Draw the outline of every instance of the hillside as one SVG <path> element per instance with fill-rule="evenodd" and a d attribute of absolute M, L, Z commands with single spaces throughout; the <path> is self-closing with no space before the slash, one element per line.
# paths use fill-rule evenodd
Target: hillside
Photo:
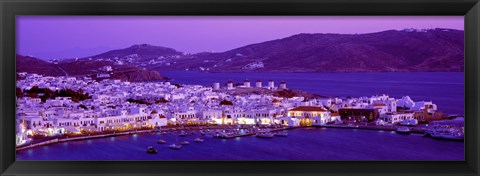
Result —
<path fill-rule="evenodd" d="M 145 44 L 134 45 L 123 49 L 114 50 L 85 58 L 61 60 L 57 65 L 73 75 L 81 75 L 98 73 L 101 66 L 111 65 L 117 73 L 127 73 L 136 75 L 113 75 L 123 78 L 144 80 L 148 78 L 163 79 L 160 75 L 156 75 L 148 70 L 178 70 L 224 72 L 386 72 L 456 72 L 464 70 L 464 30 L 438 29 L 422 29 L 390 30 L 381 32 L 364 34 L 299 34 L 284 38 L 245 46 L 220 53 L 209 53 L 185 54 L 170 48 Z M 52 75 L 63 74 L 53 64 L 46 62 L 38 64 L 35 69 L 41 72 L 47 72 Z M 24 66 L 29 69 L 34 66 Z M 20 66 L 20 70 L 26 69 Z"/>
<path fill-rule="evenodd" d="M 65 75 L 63 71 L 59 69 L 57 65 L 45 61 L 31 56 L 16 55 L 16 69 L 17 73 L 20 72 L 31 72 L 44 75 L 55 76 L 61 76 Z"/>
<path fill-rule="evenodd" d="M 436 29 L 434 30 L 409 30 L 397 31 L 393 30 L 376 33 L 366 34 L 300 34 L 285 38 L 246 46 L 221 53 L 206 53 L 189 56 L 176 60 L 176 64 L 159 67 L 166 69 L 170 68 L 194 70 L 225 71 L 275 71 L 298 72 L 363 72 L 386 71 L 464 71 L 464 52 L 463 31 L 444 29 Z"/>
<path fill-rule="evenodd" d="M 111 61 L 87 60 L 89 59 L 81 60 L 71 60 L 68 62 L 64 61 L 59 63 L 53 63 L 47 62 L 37 58 L 27 56 L 17 55 L 16 62 L 17 68 L 17 72 L 22 72 L 35 73 L 47 76 L 77 76 L 75 77 L 89 76 L 95 78 L 99 80 L 104 78 L 97 78 L 97 74 L 109 74 L 111 79 L 119 79 L 129 81 L 155 81 L 162 80 L 167 79 L 161 75 L 157 72 L 140 68 L 136 66 L 127 64 L 117 65 Z M 104 71 L 100 69 L 105 66 L 112 66 L 112 71 Z"/>
<path fill-rule="evenodd" d="M 136 65 L 142 67 L 146 67 L 149 65 L 153 65 L 161 63 L 164 60 L 176 59 L 182 56 L 184 54 L 173 49 L 159 46 L 155 46 L 147 44 L 136 44 L 138 45 L 133 45 L 127 48 L 109 51 L 104 53 L 89 57 L 81 59 L 82 60 L 87 60 L 108 61 L 112 61 L 118 64 L 131 64 Z"/>

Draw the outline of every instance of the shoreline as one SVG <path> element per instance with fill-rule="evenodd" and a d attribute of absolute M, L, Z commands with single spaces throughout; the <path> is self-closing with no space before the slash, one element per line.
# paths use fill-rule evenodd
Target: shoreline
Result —
<path fill-rule="evenodd" d="M 89 139 L 103 138 L 115 136 L 131 135 L 132 134 L 145 133 L 152 132 L 152 130 L 142 130 L 140 131 L 133 131 L 114 133 L 107 134 L 103 134 L 84 136 L 75 137 L 59 138 L 52 139 L 45 141 L 41 142 L 32 144 L 28 144 L 24 146 L 16 147 L 16 152 L 26 150 L 32 148 L 48 145 L 60 143 L 64 142 L 80 140 Z"/>
<path fill-rule="evenodd" d="M 354 126 L 336 125 L 325 125 L 320 127 L 333 128 L 337 128 L 354 129 L 373 130 L 393 131 L 396 131 L 398 127 L 399 126 L 391 126 L 393 127 L 385 126 L 359 126 L 361 125 Z M 420 134 L 425 133 L 425 130 L 420 129 L 417 127 L 412 127 L 404 126 L 407 127 L 411 130 L 411 133 L 415 133 Z"/>
<path fill-rule="evenodd" d="M 81 140 L 103 138 L 115 136 L 120 136 L 136 134 L 149 133 L 165 132 L 186 131 L 196 131 L 203 130 L 203 128 L 215 130 L 216 129 L 230 129 L 234 126 L 228 125 L 217 125 L 213 126 L 199 126 L 181 127 L 173 126 L 167 127 L 163 127 L 160 131 L 157 129 L 138 130 L 134 131 L 116 132 L 115 133 L 101 134 L 73 137 L 60 137 L 36 143 L 31 143 L 16 147 L 16 152 L 43 146 L 60 143 L 64 142 Z M 286 130 L 291 129 L 302 128 L 304 127 L 283 127 L 280 129 L 274 129 L 270 131 Z M 239 137 L 248 136 L 253 134 L 237 136 L 234 137 Z"/>
<path fill-rule="evenodd" d="M 155 129 L 141 130 L 111 133 L 107 134 L 101 134 L 85 136 L 73 137 L 68 137 L 64 138 L 60 137 L 36 143 L 27 144 L 23 146 L 16 147 L 16 152 L 22 151 L 33 148 L 54 144 L 71 141 L 91 139 L 103 138 L 115 136 L 120 136 L 136 134 L 151 133 L 164 132 L 187 131 L 198 131 L 206 129 L 224 129 L 226 130 L 231 129 L 234 126 L 224 125 L 222 126 L 204 126 L 182 127 L 165 127 L 159 130 Z M 340 125 L 328 124 L 330 125 L 316 126 L 306 126 L 290 127 L 272 128 L 268 128 L 272 132 L 280 131 L 285 130 L 290 130 L 304 128 L 333 128 L 350 129 L 373 130 L 396 131 L 396 126 L 392 127 L 382 126 L 354 126 Z M 234 138 L 239 137 L 251 136 L 256 134 L 256 132 L 251 133 L 241 134 L 220 138 L 223 139 L 230 139 Z M 420 134 L 426 132 L 415 127 L 408 127 L 412 130 L 411 133 L 415 133 Z"/>

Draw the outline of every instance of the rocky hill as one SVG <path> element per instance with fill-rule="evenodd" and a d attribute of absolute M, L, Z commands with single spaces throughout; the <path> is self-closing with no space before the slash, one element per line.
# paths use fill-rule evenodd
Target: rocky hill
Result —
<path fill-rule="evenodd" d="M 16 71 L 19 72 L 31 72 L 44 75 L 57 76 L 61 76 L 66 74 L 62 71 L 62 70 L 58 68 L 58 66 L 52 63 L 30 56 L 16 55 Z"/>
<path fill-rule="evenodd" d="M 133 65 L 128 64 L 116 65 L 113 61 L 87 60 L 89 59 L 81 60 L 71 60 L 68 62 L 64 61 L 59 63 L 55 62 L 52 63 L 44 61 L 40 59 L 28 56 L 17 55 L 16 60 L 17 72 L 22 72 L 35 73 L 47 76 L 75 76 L 79 77 L 84 76 L 89 76 L 98 79 L 98 80 L 108 78 L 106 77 L 99 77 L 98 74 L 108 74 L 110 79 L 118 79 L 135 82 L 136 81 L 155 81 L 168 79 L 155 71 L 143 69 Z M 110 66 L 112 70 L 103 70 L 104 66 Z"/>
<path fill-rule="evenodd" d="M 155 65 L 160 64 L 165 62 L 163 61 L 169 60 L 176 59 L 183 56 L 183 53 L 170 48 L 163 47 L 159 46 L 155 46 L 147 44 L 136 44 L 138 45 L 133 45 L 127 48 L 109 51 L 104 53 L 93 56 L 80 59 L 81 60 L 111 61 L 116 63 L 120 65 L 125 64 L 130 64 L 135 65 L 141 67 L 147 67 L 150 65 Z"/>
<path fill-rule="evenodd" d="M 161 65 L 158 68 L 171 69 L 206 70 L 223 72 L 234 71 L 256 71 L 315 72 L 363 72 L 386 71 L 464 71 L 464 50 L 463 31 L 447 29 L 440 29 L 420 30 L 410 29 L 399 31 L 395 30 L 366 34 L 300 34 L 285 38 L 246 46 L 221 53 L 205 53 L 187 56 L 177 59 L 175 64 Z"/>

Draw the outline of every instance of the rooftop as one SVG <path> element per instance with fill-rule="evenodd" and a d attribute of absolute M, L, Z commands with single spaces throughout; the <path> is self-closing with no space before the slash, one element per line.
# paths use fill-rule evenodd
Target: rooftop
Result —
<path fill-rule="evenodd" d="M 308 106 L 301 106 L 294 108 L 289 111 L 319 111 L 324 112 L 327 110 L 324 110 L 324 109 L 320 107 Z"/>

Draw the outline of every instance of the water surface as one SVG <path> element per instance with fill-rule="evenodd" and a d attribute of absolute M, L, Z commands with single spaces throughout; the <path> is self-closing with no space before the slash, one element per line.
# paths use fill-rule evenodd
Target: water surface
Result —
<path fill-rule="evenodd" d="M 320 128 L 289 129 L 289 137 L 276 137 L 268 139 L 251 136 L 231 139 L 220 139 L 197 134 L 185 137 L 178 137 L 178 133 L 165 135 L 159 134 L 142 134 L 76 141 L 55 144 L 17 152 L 17 159 L 22 160 L 464 160 L 464 142 L 433 139 L 425 137 L 412 135 L 403 135 L 388 131 L 352 129 Z M 185 140 L 192 142 L 178 150 L 168 148 L 169 144 L 178 142 Z M 155 146 L 158 150 L 158 154 L 147 154 L 145 151 L 148 146 Z M 197 137 L 204 137 L 205 143 L 196 143 L 192 140 Z M 168 144 L 157 144 L 156 141 L 161 138 L 166 140 Z"/>

